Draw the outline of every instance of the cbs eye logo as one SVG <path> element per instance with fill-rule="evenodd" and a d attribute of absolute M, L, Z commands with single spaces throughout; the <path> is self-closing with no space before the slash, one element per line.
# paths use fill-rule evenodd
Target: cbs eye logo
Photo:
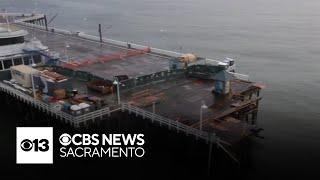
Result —
<path fill-rule="evenodd" d="M 20 146 L 22 150 L 27 152 L 32 150 L 33 148 L 33 151 L 38 152 L 38 151 L 45 152 L 49 150 L 49 141 L 46 139 L 35 139 L 32 141 L 28 139 L 25 139 L 21 141 Z"/>
<path fill-rule="evenodd" d="M 70 145 L 71 141 L 71 136 L 69 134 L 65 133 L 61 135 L 59 139 L 60 143 L 64 146 L 66 146 Z"/>
<path fill-rule="evenodd" d="M 53 164 L 53 128 L 51 127 L 17 127 L 16 130 L 16 163 L 19 164 Z"/>

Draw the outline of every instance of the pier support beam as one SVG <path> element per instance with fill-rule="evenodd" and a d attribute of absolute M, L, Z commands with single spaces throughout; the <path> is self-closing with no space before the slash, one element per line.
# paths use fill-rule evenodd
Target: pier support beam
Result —
<path fill-rule="evenodd" d="M 45 14 L 44 16 L 44 22 L 46 30 L 47 31 L 48 31 L 48 27 L 47 18 Z"/>
<path fill-rule="evenodd" d="M 210 176 L 211 172 L 210 174 L 211 170 L 211 163 L 213 159 L 212 155 L 213 153 L 213 139 L 215 139 L 215 134 L 211 133 L 209 133 L 209 147 L 208 162 L 208 176 Z"/>

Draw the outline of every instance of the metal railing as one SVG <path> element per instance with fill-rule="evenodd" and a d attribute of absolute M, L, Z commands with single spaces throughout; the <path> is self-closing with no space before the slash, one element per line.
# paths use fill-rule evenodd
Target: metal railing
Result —
<path fill-rule="evenodd" d="M 111 111 L 109 107 L 107 107 L 78 116 L 73 116 L 60 110 L 55 109 L 49 105 L 30 96 L 10 86 L 0 82 L 0 91 L 5 92 L 14 97 L 28 104 L 30 104 L 39 109 L 58 118 L 63 119 L 78 129 L 80 127 L 80 123 L 85 123 L 90 120 L 93 120 L 98 117 L 102 118 L 105 114 L 109 116 L 112 112 L 120 110 L 120 108 L 117 108 Z M 131 105 L 127 103 L 121 103 L 121 109 L 122 111 L 126 110 L 130 113 L 134 113 L 140 115 L 144 118 L 148 118 L 153 122 L 157 122 L 161 125 L 166 125 L 169 129 L 174 129 L 178 132 L 184 132 L 188 135 L 190 134 L 195 136 L 197 138 L 205 140 L 208 143 L 215 143 L 225 151 L 234 161 L 239 162 L 235 156 L 228 150 L 222 144 L 231 145 L 217 137 L 215 133 L 210 133 L 196 129 L 179 122 L 156 114 L 142 109 Z"/>
<path fill-rule="evenodd" d="M 12 87 L 1 82 L 0 83 L 0 90 L 5 92 L 14 97 L 27 103 L 32 105 L 40 110 L 44 111 L 52 115 L 54 115 L 58 118 L 63 119 L 78 128 L 80 123 L 85 123 L 90 120 L 94 120 L 96 118 L 102 117 L 106 115 L 110 116 L 111 113 L 115 111 L 120 110 L 118 109 L 110 110 L 110 107 L 105 107 L 101 109 L 87 113 L 81 115 L 75 116 L 69 114 L 60 110 L 57 110 L 48 104 L 47 104 L 28 95 Z"/>
<path fill-rule="evenodd" d="M 93 119 L 107 115 L 109 116 L 112 112 L 119 110 L 119 109 L 110 110 L 110 107 L 107 107 L 97 110 L 80 115 L 74 116 L 60 110 L 57 110 L 53 107 L 22 92 L 10 86 L 0 82 L 0 90 L 5 92 L 14 97 L 27 103 L 32 105 L 40 110 L 44 111 L 55 116 L 65 120 L 70 123 L 77 127 L 79 126 L 79 123 L 85 123 L 89 120 L 93 120 Z M 176 121 L 170 119 L 148 111 L 142 109 L 131 105 L 126 103 L 121 103 L 121 110 L 128 110 L 130 114 L 132 112 L 140 115 L 151 120 L 153 122 L 155 121 L 160 123 L 160 125 L 166 125 L 170 129 L 172 128 L 177 130 L 177 132 L 181 131 L 187 133 L 185 134 L 190 134 L 207 141 L 209 140 L 209 135 L 207 132 L 201 131 L 192 127 L 186 125 L 180 122 Z"/>
<path fill-rule="evenodd" d="M 164 57 L 179 57 L 185 53 L 171 51 L 152 47 L 146 45 L 142 45 L 130 42 L 126 42 L 107 38 L 102 38 L 103 43 L 108 43 L 112 45 L 114 45 L 118 47 L 127 48 L 129 43 L 131 47 L 130 48 L 144 50 L 142 49 L 150 48 L 151 55 L 159 55 Z M 59 33 L 63 35 L 73 35 L 74 37 L 78 37 L 84 39 L 96 42 L 100 42 L 100 37 L 93 35 L 87 34 L 83 32 L 74 32 L 69 30 L 61 29 L 56 27 L 50 26 L 48 26 L 48 30 L 52 32 Z M 39 25 L 26 22 L 27 21 L 21 20 L 23 21 L 16 21 L 15 23 L 25 26 L 33 28 L 41 29 L 42 30 L 46 30 L 46 27 L 44 26 Z M 221 61 L 209 59 L 212 61 L 219 62 Z"/>
<path fill-rule="evenodd" d="M 41 19 L 45 17 L 45 15 L 43 14 L 32 14 L 34 15 L 30 14 L 20 14 L 22 18 L 24 15 L 24 18 L 19 19 L 15 20 L 15 23 L 20 22 L 25 22 L 35 20 Z M 29 17 L 27 16 L 25 15 L 29 15 Z M 18 13 L 17 15 L 19 15 Z"/>
<path fill-rule="evenodd" d="M 162 126 L 163 125 L 167 125 L 169 129 L 170 130 L 175 129 L 178 133 L 179 131 L 184 132 L 188 135 L 190 134 L 195 136 L 198 140 L 198 138 L 204 140 L 208 143 L 215 143 L 219 147 L 232 159 L 236 162 L 239 163 L 239 161 L 233 153 L 224 146 L 225 145 L 230 146 L 232 145 L 227 142 L 222 140 L 218 137 L 217 137 L 215 133 L 210 133 L 196 129 L 179 122 L 156 114 L 126 103 L 122 103 L 121 106 L 122 111 L 126 110 L 130 113 L 128 114 L 135 113 L 136 115 L 140 115 L 144 118 L 142 119 L 146 118 L 151 119 L 152 123 L 157 122 Z"/>
<path fill-rule="evenodd" d="M 184 69 L 179 69 L 177 70 L 169 70 L 161 71 L 154 73 L 136 77 L 121 82 L 122 86 L 120 86 L 120 90 L 122 91 L 124 90 L 128 90 L 137 87 L 144 86 L 150 84 L 154 84 L 168 80 L 173 79 L 174 79 L 185 76 L 186 72 L 186 70 Z"/>
<path fill-rule="evenodd" d="M 134 113 L 138 115 L 140 115 L 144 118 L 148 118 L 149 119 L 153 122 L 157 122 L 161 125 L 165 125 L 168 126 L 169 129 L 175 129 L 178 133 L 179 131 L 184 132 L 188 135 L 190 134 L 195 136 L 196 137 L 204 140 L 208 142 L 210 141 L 214 142 L 218 139 L 216 138 L 209 138 L 211 137 L 209 133 L 204 131 L 201 131 L 192 127 L 186 125 L 178 121 L 175 121 L 173 120 L 159 115 L 145 110 L 129 104 L 127 103 L 122 103 L 121 106 L 122 111 L 126 110 L 130 113 Z"/>
<path fill-rule="evenodd" d="M 238 79 L 246 81 L 249 81 L 249 75 L 242 74 L 238 73 L 228 72 L 232 74 Z"/>

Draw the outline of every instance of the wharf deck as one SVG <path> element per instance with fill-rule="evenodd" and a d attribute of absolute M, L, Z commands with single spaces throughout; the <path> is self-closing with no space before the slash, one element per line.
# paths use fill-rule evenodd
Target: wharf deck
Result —
<path fill-rule="evenodd" d="M 126 92 L 121 95 L 123 101 L 130 104 L 137 106 L 145 110 L 182 123 L 189 126 L 199 129 L 199 120 L 201 104 L 205 103 L 208 108 L 203 110 L 203 130 L 209 132 L 216 132 L 223 139 L 229 142 L 235 142 L 240 140 L 243 135 L 247 135 L 250 129 L 255 127 L 251 125 L 246 125 L 247 123 L 239 120 L 229 121 L 223 121 L 225 117 L 227 117 L 245 107 L 252 102 L 253 103 L 259 100 L 252 97 L 252 99 L 242 102 L 236 99 L 233 99 L 231 95 L 223 97 L 216 96 L 211 92 L 214 88 L 214 81 L 210 80 L 203 80 L 185 77 L 181 77 L 173 80 L 165 81 L 136 88 Z M 235 94 L 240 94 L 253 86 L 254 88 L 254 83 L 243 81 L 233 81 L 231 84 Z M 241 104 L 237 107 L 233 107 L 235 103 Z M 231 136 L 229 134 L 237 134 Z"/>
<path fill-rule="evenodd" d="M 247 81 L 249 76 L 233 73 L 236 79 L 230 81 L 231 92 L 226 95 L 214 94 L 215 80 L 206 80 L 205 77 L 193 78 L 186 69 L 169 70 L 170 59 L 181 56 L 183 54 L 174 52 L 108 39 L 100 38 L 83 33 L 68 31 L 47 26 L 46 15 L 31 15 L 23 20 L 15 21 L 18 26 L 30 32 L 26 39 L 37 38 L 52 51 L 60 53 L 60 66 L 42 67 L 37 68 L 49 68 L 69 77 L 72 83 L 73 89 L 80 93 L 79 97 L 97 96 L 104 100 L 99 106 L 93 106 L 94 110 L 85 111 L 78 114 L 55 108 L 56 98 L 53 103 L 32 97 L 30 89 L 26 90 L 8 80 L 0 83 L 0 90 L 19 100 L 40 110 L 77 128 L 83 127 L 88 128 L 88 124 L 111 117 L 111 113 L 118 111 L 133 113 L 160 125 L 168 127 L 168 129 L 194 136 L 210 144 L 209 154 L 212 149 L 212 143 L 214 143 L 226 152 L 234 161 L 239 162 L 233 153 L 229 151 L 229 147 L 256 131 L 255 121 L 257 116 L 258 106 L 260 98 L 259 94 L 261 87 L 252 82 Z M 87 81 L 98 80 L 102 79 L 107 80 L 110 94 L 101 94 L 93 92 L 86 87 Z M 118 75 L 126 75 L 130 78 L 122 81 L 116 85 L 110 82 Z M 71 102 L 77 97 L 69 96 L 61 102 Z M 65 65 L 71 69 L 64 69 Z M 24 18 L 25 15 L 18 15 Z M 204 62 L 204 58 L 199 58 Z M 212 60 L 216 63 L 220 61 Z M 251 123 L 249 120 L 251 115 Z"/>
<path fill-rule="evenodd" d="M 27 38 L 32 38 L 36 33 L 36 38 L 40 40 L 44 44 L 51 50 L 59 53 L 62 60 L 67 61 L 82 62 L 82 61 L 98 59 L 104 56 L 112 55 L 116 53 L 125 52 L 129 50 L 125 47 L 123 47 L 112 44 L 106 43 L 101 43 L 88 40 L 75 36 L 49 32 L 43 30 L 26 27 L 21 26 L 30 32 Z M 163 56 L 156 54 L 148 53 L 138 55 L 126 58 L 115 59 L 107 62 L 103 63 L 94 64 L 77 68 L 80 70 L 85 71 L 104 78 L 112 80 L 114 76 L 119 75 L 127 75 L 130 77 L 134 77 L 149 74 L 160 71 L 168 70 L 170 57 L 163 55 Z"/>
<path fill-rule="evenodd" d="M 202 115 L 203 121 L 203 133 L 213 132 L 220 136 L 220 138 L 229 142 L 237 142 L 242 136 L 242 134 L 248 134 L 248 131 L 254 126 L 247 126 L 245 122 L 230 116 L 242 108 L 232 108 L 233 104 L 239 104 L 244 100 L 234 99 L 234 95 L 239 96 L 251 89 L 255 89 L 254 83 L 240 80 L 235 80 L 231 82 L 231 93 L 227 96 L 217 96 L 212 93 L 214 89 L 214 81 L 187 77 L 188 76 L 179 76 L 179 77 L 168 79 L 163 79 L 158 82 L 149 83 L 127 90 L 121 91 L 121 103 L 130 104 L 138 108 L 140 115 L 145 115 L 147 111 L 151 117 L 157 115 L 160 122 L 169 120 L 170 124 L 175 122 L 182 125 L 187 126 L 192 133 L 195 129 L 199 129 L 199 123 L 200 109 L 201 105 L 205 104 L 209 107 L 204 110 Z M 73 35 L 69 35 L 47 31 L 36 28 L 32 28 L 25 26 L 21 26 L 30 32 L 27 38 L 32 38 L 36 33 L 36 37 L 52 51 L 60 53 L 61 59 L 67 62 L 73 61 L 80 62 L 99 58 L 117 53 L 125 53 L 129 48 L 108 43 L 102 43 L 90 40 Z M 127 75 L 131 78 L 147 75 L 162 71 L 168 70 L 169 64 L 170 56 L 156 53 L 144 53 L 136 56 L 125 57 L 79 67 L 78 70 L 88 72 L 102 78 L 112 80 L 114 76 L 121 75 Z M 86 87 L 86 82 L 72 78 L 73 86 L 84 94 L 96 95 L 106 99 L 109 104 L 117 105 L 116 98 L 116 93 L 105 95 L 100 95 L 90 91 Z M 224 121 L 220 118 L 233 118 L 233 121 Z M 196 134 L 203 134 L 199 132 L 196 131 Z M 126 106 L 129 110 L 131 108 Z"/>

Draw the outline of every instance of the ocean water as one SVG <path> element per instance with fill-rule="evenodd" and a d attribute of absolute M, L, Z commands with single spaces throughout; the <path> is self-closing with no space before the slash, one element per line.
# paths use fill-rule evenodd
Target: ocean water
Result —
<path fill-rule="evenodd" d="M 310 176 L 317 173 L 320 156 L 320 45 L 320 0 L 314 0 L 237 0 L 109 0 L 0 0 L 0 7 L 12 12 L 42 12 L 48 14 L 49 18 L 58 12 L 58 16 L 49 25 L 96 34 L 99 22 L 103 27 L 103 37 L 138 43 L 175 51 L 192 52 L 202 56 L 217 59 L 228 57 L 236 59 L 238 73 L 250 74 L 250 79 L 266 84 L 267 88 L 263 90 L 258 122 L 259 126 L 265 129 L 261 134 L 266 138 L 262 140 L 256 140 L 252 148 L 252 168 L 249 173 L 249 177 L 269 178 L 301 175 Z"/>

